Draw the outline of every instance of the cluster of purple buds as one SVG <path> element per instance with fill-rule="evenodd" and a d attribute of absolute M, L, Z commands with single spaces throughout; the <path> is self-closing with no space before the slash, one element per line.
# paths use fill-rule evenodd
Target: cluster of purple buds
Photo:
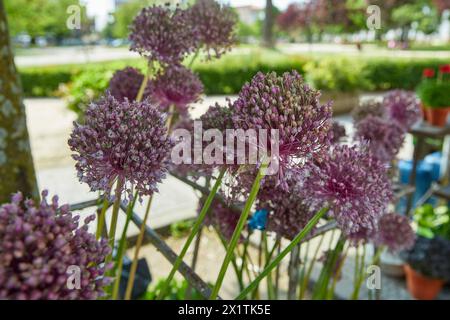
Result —
<path fill-rule="evenodd" d="M 236 211 L 222 203 L 218 201 L 214 201 L 210 207 L 209 211 L 205 219 L 204 224 L 207 226 L 211 226 L 217 229 L 217 230 L 225 240 L 229 241 L 231 238 L 239 220 L 240 216 L 240 212 Z M 203 207 L 204 203 L 201 200 L 199 203 L 199 211 Z"/>
<path fill-rule="evenodd" d="M 386 113 L 385 108 L 382 102 L 375 99 L 368 99 L 363 101 L 357 106 L 352 110 L 352 116 L 354 123 L 357 123 L 362 120 L 369 116 L 378 117 L 384 118 Z"/>
<path fill-rule="evenodd" d="M 131 50 L 137 52 L 146 57 L 151 61 L 157 61 L 165 65 L 176 64 L 189 54 L 195 51 L 198 46 L 198 40 L 195 34 L 194 27 L 191 22 L 191 18 L 187 11 L 178 7 L 172 8 L 168 3 L 164 6 L 154 5 L 143 9 L 135 18 L 131 26 L 131 32 L 129 38 L 131 42 Z"/>
<path fill-rule="evenodd" d="M 419 101 L 414 92 L 399 90 L 389 91 L 384 97 L 383 104 L 385 106 L 387 114 L 389 118 L 395 121 L 406 131 L 407 131 L 421 118 L 421 114 Z"/>
<path fill-rule="evenodd" d="M 213 55 L 218 58 L 232 47 L 236 42 L 235 32 L 235 27 L 237 23 L 237 16 L 233 10 L 228 6 L 220 4 L 214 0 L 197 0 L 193 6 L 188 9 L 189 15 L 199 42 L 203 47 L 209 59 Z"/>
<path fill-rule="evenodd" d="M 279 76 L 274 72 L 266 74 L 260 72 L 254 76 L 251 82 L 244 85 L 239 94 L 238 98 L 231 107 L 233 112 L 233 120 L 235 128 L 246 129 L 266 129 L 269 133 L 272 128 L 278 130 L 279 142 L 279 158 L 275 159 L 280 163 L 280 177 L 285 169 L 290 167 L 295 159 L 307 159 L 316 158 L 328 148 L 330 144 L 332 120 L 331 119 L 332 111 L 330 102 L 324 105 L 319 102 L 320 92 L 310 88 L 296 71 Z"/>
<path fill-rule="evenodd" d="M 157 185 L 165 176 L 169 162 L 169 157 L 173 144 L 172 138 L 168 137 L 164 116 L 151 104 L 146 100 L 142 102 L 132 102 L 126 99 L 122 103 L 108 94 L 102 99 L 90 105 L 85 116 L 85 125 L 76 124 L 68 142 L 71 149 L 76 153 L 72 156 L 76 161 L 76 167 L 80 181 L 88 184 L 92 191 L 102 191 L 108 194 L 115 182 L 121 183 L 130 196 L 137 190 L 139 196 L 150 195 L 157 191 Z"/>
<path fill-rule="evenodd" d="M 332 124 L 332 129 L 331 127 L 332 134 L 331 143 L 333 144 L 340 143 L 346 136 L 346 130 L 345 126 L 336 121 L 333 121 Z"/>
<path fill-rule="evenodd" d="M 127 67 L 123 69 L 116 71 L 110 81 L 108 90 L 113 97 L 120 101 L 124 101 L 126 97 L 130 101 L 135 100 L 139 92 L 140 86 L 144 79 L 144 75 L 138 70 L 131 67 Z"/>
<path fill-rule="evenodd" d="M 164 111 L 168 111 L 170 106 L 174 106 L 179 114 L 186 114 L 188 110 L 188 105 L 198 101 L 203 91 L 203 84 L 195 73 L 181 65 L 173 64 L 161 71 L 157 76 L 149 85 L 147 91 L 147 96 L 150 96 L 152 101 L 160 107 Z"/>
<path fill-rule="evenodd" d="M 374 243 L 378 245 L 383 245 L 387 247 L 390 251 L 394 252 L 398 252 L 404 250 L 408 250 L 412 248 L 415 242 L 416 237 L 414 231 L 411 226 L 408 218 L 394 213 L 384 214 L 378 221 L 377 229 L 373 237 Z"/>
<path fill-rule="evenodd" d="M 371 115 L 356 123 L 356 130 L 355 135 L 357 140 L 361 142 L 368 142 L 368 146 L 372 155 L 381 161 L 388 163 L 394 160 L 404 142 L 405 137 L 405 133 L 402 127 L 396 121 L 384 118 L 376 117 Z"/>
<path fill-rule="evenodd" d="M 392 188 L 387 173 L 387 168 L 385 164 L 375 159 L 366 149 L 364 145 L 358 146 L 335 145 L 323 162 L 310 162 L 305 165 L 301 173 L 303 181 L 300 191 L 305 202 L 310 205 L 312 210 L 317 211 L 325 206 L 329 206 L 329 214 L 335 218 L 340 229 L 347 235 L 353 235 L 366 230 L 375 230 L 378 219 L 386 212 L 388 204 L 392 197 Z"/>
<path fill-rule="evenodd" d="M 94 235 L 88 232 L 88 223 L 94 219 L 95 215 L 86 218 L 83 225 L 79 227 L 79 216 L 73 216 L 68 205 L 59 206 L 57 196 L 53 197 L 51 203 L 47 203 L 47 191 L 43 191 L 41 204 L 37 205 L 31 200 L 24 200 L 22 194 L 18 193 L 12 196 L 11 203 L 3 204 L 0 208 L 0 240 L 2 244 L 0 251 L 0 299 L 41 300 L 55 300 L 96 299 L 104 295 L 104 289 L 112 280 L 104 275 L 107 267 L 104 262 L 107 255 L 111 252 L 106 239 L 97 241 Z"/>

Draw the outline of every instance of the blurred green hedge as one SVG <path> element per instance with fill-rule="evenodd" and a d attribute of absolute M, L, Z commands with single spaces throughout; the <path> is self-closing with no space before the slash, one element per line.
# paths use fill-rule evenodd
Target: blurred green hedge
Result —
<path fill-rule="evenodd" d="M 229 55 L 218 61 L 194 64 L 194 68 L 204 84 L 206 94 L 232 94 L 237 93 L 244 83 L 250 80 L 254 74 L 259 72 L 275 71 L 279 73 L 295 69 L 302 74 L 315 86 L 320 89 L 325 90 L 348 92 L 355 91 L 381 91 L 393 89 L 403 89 L 414 90 L 421 80 L 423 68 L 436 68 L 449 61 L 440 59 L 358 58 L 341 58 L 327 57 L 319 59 L 308 58 L 299 56 L 282 56 L 278 55 L 271 57 L 260 55 Z M 143 69 L 145 63 L 140 60 L 129 60 L 72 66 L 71 65 L 46 67 L 24 68 L 20 70 L 25 96 L 30 97 L 37 97 L 54 96 L 59 94 L 80 95 L 85 90 L 100 90 L 105 89 L 113 71 L 129 65 Z M 67 84 L 64 91 L 61 84 Z"/>

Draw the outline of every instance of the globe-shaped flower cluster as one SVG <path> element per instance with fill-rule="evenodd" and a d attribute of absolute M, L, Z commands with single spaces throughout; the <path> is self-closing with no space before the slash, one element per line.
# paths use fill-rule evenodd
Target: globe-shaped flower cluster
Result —
<path fill-rule="evenodd" d="M 129 67 L 124 68 L 124 69 L 116 71 L 110 81 L 108 90 L 113 97 L 122 102 L 126 98 L 131 101 L 135 100 L 138 94 L 141 84 L 144 79 L 144 75 L 140 71 L 135 68 Z"/>
<path fill-rule="evenodd" d="M 164 6 L 154 5 L 143 9 L 135 18 L 130 28 L 131 32 L 129 38 L 131 42 L 131 50 L 139 53 L 152 61 L 157 61 L 163 64 L 179 63 L 186 55 L 195 51 L 198 46 L 198 40 L 195 34 L 188 12 L 178 7 L 173 8 L 168 4 Z"/>
<path fill-rule="evenodd" d="M 420 108 L 419 101 L 414 92 L 412 92 L 401 90 L 394 90 L 387 93 L 384 97 L 383 104 L 385 107 L 389 118 L 395 121 L 406 131 L 410 129 L 421 117 L 421 113 Z"/>
<path fill-rule="evenodd" d="M 203 85 L 198 76 L 184 66 L 175 64 L 169 66 L 160 72 L 155 79 L 151 82 L 147 91 L 152 101 L 158 105 L 162 110 L 167 111 L 170 106 L 175 106 L 177 111 L 181 114 L 185 114 L 188 110 L 187 109 L 188 105 L 198 101 L 203 91 Z"/>
<path fill-rule="evenodd" d="M 214 0 L 197 0 L 195 4 L 188 10 L 191 21 L 192 24 L 199 42 L 204 48 L 209 58 L 213 55 L 218 58 L 227 51 L 236 43 L 236 39 L 234 31 L 238 20 L 236 14 L 230 7 L 220 4 Z"/>
<path fill-rule="evenodd" d="M 83 225 L 79 227 L 79 216 L 73 216 L 68 205 L 59 206 L 57 196 L 53 197 L 51 203 L 46 202 L 47 192 L 43 191 L 41 204 L 37 205 L 31 200 L 24 200 L 22 194 L 18 193 L 13 196 L 10 203 L 4 204 L 0 207 L 0 299 L 43 300 L 53 300 L 96 299 L 104 295 L 103 288 L 110 283 L 110 279 L 105 276 L 106 267 L 104 262 L 106 257 L 111 251 L 105 239 L 97 241 L 94 235 L 88 232 L 88 224 L 96 215 L 86 218 Z M 77 287 L 77 276 L 79 276 L 79 287 Z M 74 280 L 69 278 L 73 272 Z"/>
<path fill-rule="evenodd" d="M 402 127 L 394 120 L 369 115 L 362 120 L 356 123 L 356 128 L 355 137 L 361 142 L 368 142 L 368 145 L 373 156 L 384 162 L 390 162 L 395 158 L 403 144 L 405 137 L 405 133 Z"/>
<path fill-rule="evenodd" d="M 348 235 L 354 234 L 359 232 L 375 230 L 378 219 L 385 213 L 389 202 L 392 197 L 391 185 L 387 175 L 387 169 L 385 165 L 371 156 L 366 150 L 364 146 L 340 146 L 336 145 L 322 162 L 309 162 L 302 171 L 303 184 L 301 189 L 302 197 L 314 210 L 318 210 L 325 206 L 329 206 L 329 214 L 335 218 L 341 230 Z"/>
<path fill-rule="evenodd" d="M 415 242 L 415 233 L 411 226 L 408 218 L 394 213 L 384 214 L 378 221 L 377 229 L 374 235 L 374 242 L 378 245 L 383 245 L 387 246 L 390 251 L 397 252 L 404 250 L 408 250 L 412 248 Z"/>
<path fill-rule="evenodd" d="M 128 100 L 121 102 L 108 94 L 97 103 L 92 103 L 86 113 L 84 125 L 75 123 L 75 127 L 69 139 L 69 146 L 74 153 L 73 158 L 77 161 L 76 167 L 80 181 L 87 183 L 93 191 L 99 190 L 108 193 L 115 182 L 120 182 L 127 187 L 127 192 L 132 195 L 134 187 L 140 196 L 153 194 L 157 189 L 157 185 L 164 178 L 168 167 L 169 157 L 173 143 L 172 139 L 167 136 L 167 130 L 165 124 L 165 117 L 151 104 L 147 101 L 139 102 L 132 102 Z"/>
<path fill-rule="evenodd" d="M 295 159 L 304 159 L 317 157 L 327 149 L 330 143 L 332 122 L 331 118 L 332 112 L 331 103 L 321 104 L 319 100 L 320 92 L 310 88 L 296 71 L 279 76 L 274 72 L 266 74 L 260 72 L 253 78 L 251 82 L 244 85 L 239 94 L 238 99 L 232 104 L 233 118 L 235 128 L 248 129 L 278 129 L 279 141 L 279 152 L 280 174 Z"/>

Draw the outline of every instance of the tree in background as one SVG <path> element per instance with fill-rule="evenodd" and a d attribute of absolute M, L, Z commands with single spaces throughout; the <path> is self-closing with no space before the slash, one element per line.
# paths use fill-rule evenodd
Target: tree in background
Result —
<path fill-rule="evenodd" d="M 9 37 L 9 33 L 3 1 L 4 0 L 0 0 L 0 53 L 1 57 L 0 62 L 0 182 L 0 204 L 10 199 L 11 194 L 20 191 L 27 197 L 38 198 L 38 191 L 26 122 L 25 108 L 21 96 L 22 91 L 19 77 L 15 66 Z"/>
<path fill-rule="evenodd" d="M 88 32 L 91 30 L 71 30 L 67 28 L 66 23 L 68 17 L 67 8 L 72 5 L 79 5 L 81 10 L 81 25 L 85 27 L 91 24 L 87 17 L 85 7 L 81 5 L 78 0 L 16 0 L 12 1 L 6 1 L 5 8 L 10 20 L 10 30 L 12 37 L 24 33 L 29 35 L 34 39 L 39 36 L 50 36 L 55 38 L 57 42 L 66 37 L 73 36 L 80 37 L 83 31 Z"/>
<path fill-rule="evenodd" d="M 270 48 L 274 47 L 275 43 L 274 34 L 274 32 L 275 12 L 272 0 L 266 0 L 265 12 L 265 16 L 263 28 L 263 45 Z"/>

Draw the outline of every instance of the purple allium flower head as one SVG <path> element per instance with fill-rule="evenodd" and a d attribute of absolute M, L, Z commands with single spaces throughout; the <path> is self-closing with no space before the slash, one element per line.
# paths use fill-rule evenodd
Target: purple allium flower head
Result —
<path fill-rule="evenodd" d="M 403 144 L 405 137 L 405 132 L 401 126 L 395 121 L 389 119 L 377 117 L 370 115 L 357 123 L 355 135 L 357 140 L 361 142 L 368 142 L 368 145 L 373 156 L 382 161 L 387 163 L 391 161 L 395 158 Z"/>
<path fill-rule="evenodd" d="M 421 114 L 419 102 L 414 92 L 412 92 L 401 90 L 394 90 L 386 94 L 384 98 L 383 103 L 387 111 L 388 116 L 392 119 L 398 122 L 399 125 L 406 131 L 407 131 L 421 118 Z"/>
<path fill-rule="evenodd" d="M 179 63 L 186 55 L 194 51 L 197 47 L 197 39 L 192 25 L 189 20 L 190 18 L 186 10 L 181 9 L 177 6 L 174 10 L 168 4 L 163 6 L 154 5 L 143 9 L 135 18 L 131 26 L 131 32 L 129 38 L 132 43 L 131 50 L 139 53 L 152 61 L 155 60 L 165 64 Z"/>
<path fill-rule="evenodd" d="M 88 223 L 94 219 L 95 215 L 86 218 L 82 226 L 79 226 L 79 216 L 73 216 L 68 205 L 59 206 L 57 196 L 52 197 L 51 203 L 47 203 L 47 191 L 43 191 L 42 196 L 43 200 L 38 206 L 31 200 L 24 200 L 21 193 L 13 195 L 11 203 L 3 204 L 0 208 L 0 299 L 41 300 L 55 300 L 96 299 L 104 294 L 103 288 L 110 283 L 111 279 L 105 276 L 105 258 L 111 252 L 106 239 L 97 241 L 94 235 L 88 232 Z M 70 268 L 76 267 L 80 272 L 80 289 L 70 289 L 67 284 L 72 283 L 69 278 L 73 272 Z"/>
<path fill-rule="evenodd" d="M 390 213 L 382 216 L 379 220 L 377 229 L 373 237 L 374 241 L 377 245 L 383 245 L 387 246 L 390 251 L 397 252 L 404 250 L 408 250 L 412 248 L 415 242 L 415 233 L 411 226 L 408 218 L 394 213 Z"/>
<path fill-rule="evenodd" d="M 375 99 L 368 99 L 363 101 L 360 104 L 352 110 L 352 116 L 355 123 L 357 123 L 362 120 L 366 118 L 367 116 L 384 117 L 386 113 L 386 111 L 383 103 Z"/>
<path fill-rule="evenodd" d="M 163 70 L 149 86 L 149 96 L 151 96 L 152 101 L 159 105 L 162 110 L 167 111 L 171 105 L 174 105 L 179 113 L 184 114 L 188 111 L 187 108 L 189 104 L 198 101 L 203 91 L 203 85 L 198 76 L 184 66 L 175 64 L 169 66 Z"/>
<path fill-rule="evenodd" d="M 238 212 L 218 201 L 213 201 L 208 214 L 205 220 L 204 224 L 207 226 L 211 226 L 216 228 L 227 241 L 230 240 L 236 227 L 240 217 L 240 212 Z M 199 213 L 202 208 L 204 204 L 202 200 L 199 203 Z"/>
<path fill-rule="evenodd" d="M 165 117 L 152 105 L 147 100 L 142 102 L 131 102 L 126 99 L 121 103 L 108 93 L 103 99 L 90 105 L 86 113 L 84 125 L 76 124 L 69 140 L 69 145 L 72 151 L 77 152 L 72 157 L 77 161 L 76 167 L 80 181 L 88 184 L 92 191 L 101 190 L 108 194 L 114 182 L 119 179 L 123 181 L 129 195 L 133 193 L 135 187 L 140 197 L 144 195 L 150 195 L 157 190 L 157 185 L 165 176 L 173 143 L 172 139 L 167 136 L 167 130 L 165 124 Z"/>
<path fill-rule="evenodd" d="M 191 22 L 201 45 L 203 45 L 210 59 L 212 54 L 218 58 L 232 47 L 236 42 L 235 29 L 238 19 L 234 11 L 228 6 L 219 4 L 216 0 L 197 0 L 195 4 L 188 9 Z"/>
<path fill-rule="evenodd" d="M 366 151 L 364 147 L 358 146 L 336 145 L 321 163 L 311 161 L 306 164 L 302 173 L 303 185 L 300 189 L 303 199 L 310 204 L 313 210 L 317 210 L 329 205 L 329 214 L 335 218 L 340 229 L 347 235 L 356 233 L 363 229 L 374 230 L 378 219 L 386 210 L 388 203 L 392 197 L 392 188 L 388 178 L 386 165 L 372 157 L 370 153 Z"/>
<path fill-rule="evenodd" d="M 284 238 L 292 240 L 307 224 L 314 214 L 299 195 L 300 182 L 298 174 L 292 170 L 288 170 L 285 175 L 285 183 L 288 188 L 288 192 L 278 184 L 275 178 L 270 176 L 266 176 L 259 192 L 257 202 L 257 207 L 267 209 L 269 213 L 267 220 L 267 230 L 271 231 Z"/>
<path fill-rule="evenodd" d="M 131 67 L 127 67 L 123 69 L 116 71 L 110 81 L 109 86 L 109 91 L 112 96 L 118 100 L 122 101 L 126 98 L 131 101 L 135 100 L 138 94 L 141 85 L 144 79 L 144 75 L 138 70 Z"/>
<path fill-rule="evenodd" d="M 310 88 L 296 71 L 279 76 L 274 72 L 266 74 L 260 72 L 254 76 L 251 82 L 244 85 L 239 94 L 238 99 L 232 104 L 233 114 L 233 121 L 236 128 L 245 129 L 267 129 L 270 133 L 270 129 L 277 129 L 279 134 L 279 149 L 280 177 L 284 170 L 291 165 L 294 159 L 305 159 L 317 157 L 327 149 L 330 143 L 332 122 L 331 117 L 332 113 L 331 102 L 323 105 L 319 102 L 320 92 Z"/>
<path fill-rule="evenodd" d="M 346 131 L 345 126 L 336 121 L 333 121 L 332 124 L 332 130 L 331 128 L 332 134 L 331 143 L 333 144 L 338 143 L 346 137 Z"/>

